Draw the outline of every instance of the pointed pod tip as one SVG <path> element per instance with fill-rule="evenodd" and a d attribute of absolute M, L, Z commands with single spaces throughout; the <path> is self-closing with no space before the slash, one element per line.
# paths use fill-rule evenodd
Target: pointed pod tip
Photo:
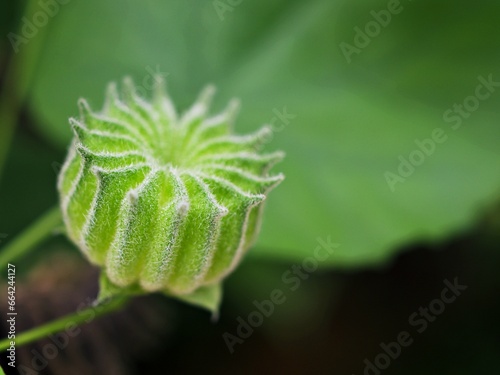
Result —
<path fill-rule="evenodd" d="M 264 194 L 257 194 L 249 197 L 247 203 L 246 207 L 248 208 L 256 206 L 266 200 L 267 196 Z"/>
<path fill-rule="evenodd" d="M 136 88 L 133 80 L 131 76 L 125 76 L 123 79 L 123 92 L 125 99 L 129 99 L 135 96 L 136 94 Z"/>
<path fill-rule="evenodd" d="M 91 156 L 91 154 L 87 148 L 80 142 L 79 142 L 75 145 L 75 149 L 78 154 L 84 159 L 86 160 L 90 158 Z"/>
<path fill-rule="evenodd" d="M 225 113 L 227 117 L 231 122 L 235 119 L 241 108 L 241 102 L 238 98 L 234 98 L 229 101 L 229 102 L 226 108 Z"/>
<path fill-rule="evenodd" d="M 212 84 L 208 84 L 208 85 L 204 87 L 200 94 L 198 99 L 197 102 L 201 103 L 207 106 L 210 104 L 216 92 L 216 86 Z"/>
<path fill-rule="evenodd" d="M 283 151 L 279 150 L 277 151 L 276 151 L 271 154 L 270 155 L 270 159 L 272 159 L 274 163 L 281 161 L 286 157 L 286 153 Z"/>
<path fill-rule="evenodd" d="M 166 78 L 164 75 L 160 74 L 156 74 L 153 76 L 154 86 L 153 97 L 155 101 L 158 101 L 168 95 L 167 92 L 167 85 Z"/>
<path fill-rule="evenodd" d="M 92 166 L 90 169 L 91 173 L 95 175 L 101 182 L 108 176 L 110 175 L 110 173 L 101 167 L 97 166 Z"/>
<path fill-rule="evenodd" d="M 78 102 L 78 105 L 80 113 L 80 117 L 82 121 L 83 121 L 91 115 L 92 115 L 92 111 L 86 99 L 82 98 L 79 98 L 77 104 Z"/>
<path fill-rule="evenodd" d="M 118 88 L 116 82 L 111 82 L 106 86 L 105 100 L 102 111 L 102 113 L 107 114 L 108 114 L 113 105 L 119 101 L 119 97 Z"/>
<path fill-rule="evenodd" d="M 153 77 L 156 87 L 166 88 L 166 75 L 162 74 L 154 74 Z"/>
<path fill-rule="evenodd" d="M 258 149 L 264 144 L 269 142 L 272 138 L 273 131 L 271 126 L 266 124 L 267 125 L 262 126 L 253 136 L 256 140 L 255 145 L 256 149 Z"/>
<path fill-rule="evenodd" d="M 132 86 L 133 88 L 134 84 L 134 82 L 132 78 L 133 77 L 126 75 L 128 76 L 124 76 L 123 81 L 122 79 L 124 86 L 128 87 Z"/>
<path fill-rule="evenodd" d="M 69 122 L 73 131 L 73 132 L 80 142 L 82 142 L 84 137 L 87 130 L 84 124 L 80 121 L 74 118 L 69 118 Z"/>
<path fill-rule="evenodd" d="M 117 83 L 113 81 L 111 82 L 109 82 L 106 88 L 106 92 L 107 96 L 117 96 L 118 94 L 117 87 Z"/>

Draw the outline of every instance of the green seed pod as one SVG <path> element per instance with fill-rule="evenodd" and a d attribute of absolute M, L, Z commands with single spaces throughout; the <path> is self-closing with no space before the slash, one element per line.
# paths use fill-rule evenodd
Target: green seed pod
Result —
<path fill-rule="evenodd" d="M 271 130 L 267 126 L 249 136 L 232 135 L 232 124 L 238 105 L 234 100 L 221 114 L 210 117 L 206 114 L 215 89 L 209 85 L 187 112 L 179 118 L 164 88 L 163 81 L 157 84 L 151 103 L 139 97 L 131 80 L 125 78 L 123 96 L 119 98 L 115 84 L 109 84 L 104 109 L 100 112 L 93 112 L 85 100 L 80 100 L 80 119 L 69 119 L 75 135 L 58 181 L 61 208 L 69 237 L 92 263 L 101 267 L 104 280 L 101 285 L 107 295 L 133 288 L 138 293 L 160 291 L 212 308 L 218 305 L 220 281 L 235 268 L 258 235 L 264 200 L 269 191 L 283 180 L 283 175 L 269 175 L 269 169 L 283 158 L 283 153 L 258 154 L 258 150 Z"/>

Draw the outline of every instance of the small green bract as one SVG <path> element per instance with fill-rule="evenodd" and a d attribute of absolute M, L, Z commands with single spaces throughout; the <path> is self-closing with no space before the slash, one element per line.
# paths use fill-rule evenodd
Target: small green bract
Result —
<path fill-rule="evenodd" d="M 185 115 L 179 116 L 165 91 L 163 81 L 157 85 L 151 102 L 139 97 L 132 81 L 125 78 L 122 99 L 118 95 L 116 85 L 112 83 L 108 87 L 105 106 L 101 112 L 93 112 L 84 99 L 79 101 L 80 119 L 69 119 L 75 135 L 58 181 L 61 208 L 68 235 L 91 262 L 101 267 L 105 281 L 100 285 L 112 285 L 115 290 L 134 288 L 143 292 L 161 291 L 213 309 L 220 298 L 220 281 L 235 268 L 258 234 L 264 201 L 268 192 L 283 180 L 283 175 L 269 175 L 269 169 L 284 157 L 282 152 L 259 154 L 258 150 L 271 130 L 267 126 L 249 136 L 232 135 L 232 124 L 238 105 L 233 100 L 224 112 L 214 116 L 206 116 L 214 91 L 212 86 L 207 87 Z"/>

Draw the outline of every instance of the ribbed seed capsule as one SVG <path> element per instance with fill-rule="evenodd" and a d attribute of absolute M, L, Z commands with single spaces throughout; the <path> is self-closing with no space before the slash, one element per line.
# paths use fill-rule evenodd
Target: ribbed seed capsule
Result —
<path fill-rule="evenodd" d="M 103 110 L 98 113 L 91 110 L 85 100 L 79 100 L 80 119 L 69 119 L 75 136 L 58 180 L 62 212 L 69 237 L 93 263 L 101 267 L 107 283 L 124 290 L 160 291 L 196 302 L 197 293 L 219 287 L 222 279 L 231 272 L 255 240 L 259 229 L 263 203 L 269 191 L 283 180 L 283 175 L 269 175 L 269 169 L 283 158 L 283 153 L 259 154 L 258 150 L 269 130 L 266 126 L 252 135 L 240 136 L 232 134 L 232 125 L 238 104 L 233 100 L 224 112 L 212 117 L 207 116 L 208 107 L 215 90 L 210 86 L 202 92 L 199 98 L 183 116 L 178 116 L 161 80 L 151 102 L 139 97 L 130 79 L 125 79 L 122 99 L 118 95 L 115 83 L 109 85 Z"/>

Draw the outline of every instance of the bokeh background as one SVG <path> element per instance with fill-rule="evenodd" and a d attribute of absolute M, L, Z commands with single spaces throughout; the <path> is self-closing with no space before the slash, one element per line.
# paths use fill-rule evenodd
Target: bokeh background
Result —
<path fill-rule="evenodd" d="M 67 118 L 78 115 L 77 99 L 84 96 L 97 111 L 102 105 L 106 83 L 131 75 L 146 97 L 150 95 L 153 74 L 163 74 L 179 111 L 186 109 L 208 82 L 218 87 L 214 114 L 235 96 L 243 102 L 235 131 L 248 132 L 270 122 L 275 130 L 266 148 L 285 150 L 287 158 L 279 167 L 288 177 L 269 197 L 261 238 L 239 269 L 225 283 L 225 296 L 217 322 L 206 312 L 159 295 L 138 298 L 121 312 L 90 322 L 40 373 L 53 374 L 219 373 L 364 374 L 367 360 L 373 362 L 382 351 L 380 344 L 394 341 L 402 331 L 409 331 L 414 340 L 380 374 L 470 374 L 495 372 L 500 344 L 499 257 L 500 221 L 500 37 L 499 28 L 500 4 L 490 1 L 467 1 L 393 0 L 233 1 L 33 0 L 1 3 L 0 26 L 0 246 L 13 239 L 19 232 L 57 202 L 55 181 L 71 136 Z M 69 313 L 97 293 L 97 273 L 62 236 L 56 236 L 16 263 L 19 273 L 18 284 L 19 331 Z M 236 334 L 240 321 L 256 310 L 254 302 L 268 299 L 274 289 L 284 290 L 287 299 L 230 353 L 224 339 L 224 333 Z M 441 296 L 445 281 L 457 279 L 468 288 L 419 334 L 408 318 Z M 334 253 L 292 291 L 282 276 L 313 255 L 319 237 L 339 244 Z M 18 363 L 30 367 L 34 350 L 43 350 L 46 340 L 19 350 Z M 444 138 L 418 159 L 419 145 L 431 138 L 437 128 Z"/>

